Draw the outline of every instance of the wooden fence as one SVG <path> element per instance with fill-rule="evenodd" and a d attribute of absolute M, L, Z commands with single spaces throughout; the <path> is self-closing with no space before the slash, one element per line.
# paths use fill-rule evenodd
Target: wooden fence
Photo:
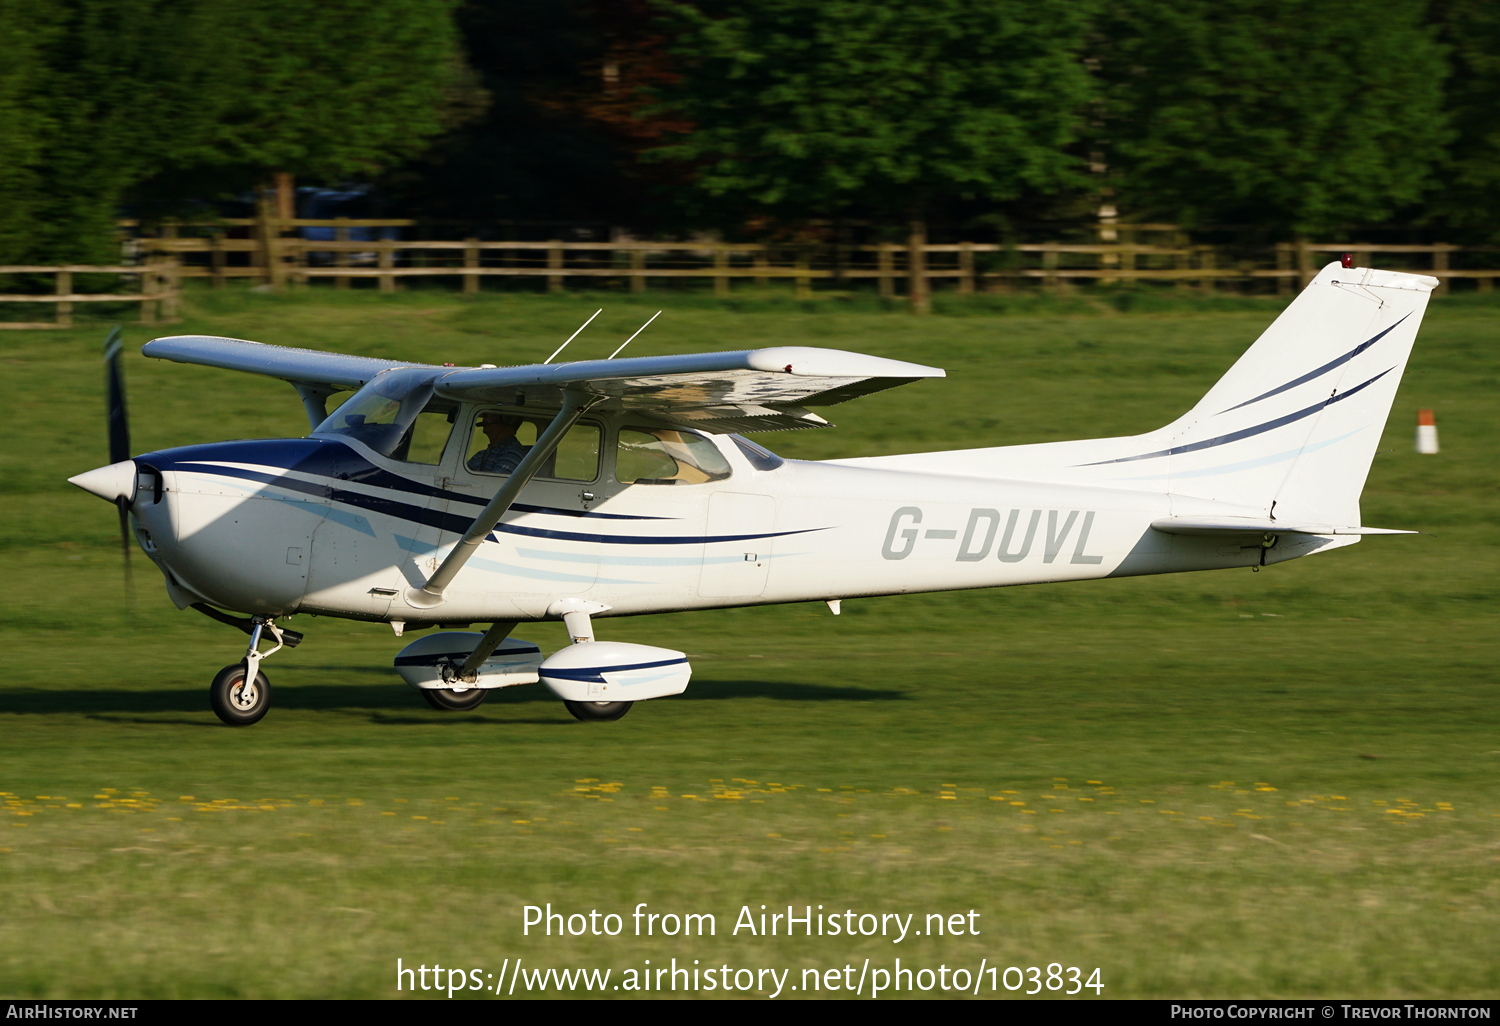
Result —
<path fill-rule="evenodd" d="M 950 283 L 958 294 L 1009 288 L 1031 280 L 1047 290 L 1065 289 L 1072 282 L 1169 281 L 1189 287 L 1270 279 L 1286 295 L 1305 285 L 1331 255 L 1350 252 L 1366 267 L 1379 255 L 1388 264 L 1432 274 L 1444 282 L 1469 278 L 1487 292 L 1500 271 L 1453 266 L 1454 254 L 1492 252 L 1492 248 L 1364 243 L 1285 243 L 1260 247 L 1193 245 L 1179 232 L 1170 245 L 1109 241 L 1081 243 L 929 243 L 916 233 L 905 243 L 805 246 L 689 240 L 539 241 L 353 239 L 357 231 L 392 233 L 417 227 L 418 221 L 376 219 L 237 219 L 192 238 L 177 233 L 139 240 L 148 253 L 182 261 L 181 277 L 210 279 L 216 286 L 238 276 L 273 285 L 331 279 L 336 287 L 348 287 L 356 279 L 373 279 L 381 291 L 395 291 L 404 277 L 446 277 L 458 280 L 464 292 L 478 292 L 483 277 L 544 278 L 549 291 L 561 291 L 568 279 L 625 281 L 632 292 L 646 292 L 651 279 L 709 279 L 717 295 L 728 295 L 734 280 L 762 283 L 791 279 L 799 296 L 809 293 L 814 281 L 850 284 L 874 279 L 880 295 L 925 297 L 935 284 Z M 297 233 L 306 228 L 332 229 L 333 240 L 308 240 Z M 1107 237 L 1133 234 L 1130 225 L 1100 230 Z M 238 227 L 249 237 L 229 236 Z"/>
<path fill-rule="evenodd" d="M 142 323 L 176 318 L 182 278 L 207 279 L 217 288 L 231 279 L 248 279 L 272 288 L 327 279 L 338 289 L 368 278 L 382 292 L 395 292 L 405 278 L 447 278 L 467 293 L 479 293 L 484 278 L 542 278 L 548 291 L 562 292 L 568 280 L 623 283 L 632 293 L 646 292 L 652 279 L 708 279 L 716 296 L 729 296 L 735 280 L 761 285 L 790 280 L 797 298 L 810 297 L 815 282 L 845 289 L 871 280 L 882 297 L 906 296 L 917 311 L 927 310 L 935 286 L 961 295 L 1012 290 L 1032 284 L 1047 292 L 1067 291 L 1074 283 L 1169 282 L 1182 289 L 1243 288 L 1245 283 L 1264 282 L 1263 288 L 1288 296 L 1306 284 L 1332 256 L 1350 251 L 1360 266 L 1379 264 L 1438 276 L 1442 294 L 1452 280 L 1471 279 L 1479 291 L 1490 291 L 1500 271 L 1473 266 L 1494 258 L 1497 247 L 1299 242 L 1256 247 L 1191 244 L 1185 234 L 1167 225 L 1100 225 L 1098 242 L 992 243 L 929 243 L 918 229 L 903 243 L 809 245 L 618 239 L 611 241 L 540 241 L 360 239 L 359 234 L 390 234 L 422 228 L 418 221 L 398 219 L 261 219 L 225 219 L 210 225 L 167 225 L 156 235 L 132 240 L 144 263 L 120 267 L 0 267 L 0 273 L 53 274 L 53 294 L 0 294 L 0 302 L 54 303 L 54 322 L 0 323 L 0 327 L 67 326 L 76 302 L 140 302 Z M 73 275 L 87 273 L 134 275 L 141 283 L 135 293 L 75 294 Z M 303 238 L 305 229 L 329 230 L 332 239 Z M 1168 240 L 1164 245 L 1135 241 L 1151 233 Z"/>
<path fill-rule="evenodd" d="M 180 291 L 177 284 L 178 263 L 174 260 L 154 259 L 143 264 L 131 266 L 68 265 L 58 266 L 23 265 L 0 266 L 0 274 L 52 275 L 54 286 L 52 293 L 0 293 L 0 302 L 52 304 L 54 316 L 52 321 L 0 321 L 0 329 L 70 328 L 76 303 L 138 303 L 140 322 L 146 324 L 175 320 L 178 315 Z M 79 293 L 74 290 L 75 275 L 101 275 L 133 277 L 138 284 L 135 292 L 101 292 Z"/>

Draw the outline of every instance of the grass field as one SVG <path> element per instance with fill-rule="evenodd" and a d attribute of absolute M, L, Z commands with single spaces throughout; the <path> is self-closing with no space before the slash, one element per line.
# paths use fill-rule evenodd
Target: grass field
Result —
<path fill-rule="evenodd" d="M 496 972 L 521 957 L 529 967 L 636 969 L 670 963 L 780 969 L 885 968 L 1097 966 L 1106 996 L 1494 997 L 1500 990 L 1500 717 L 1496 497 L 1500 306 L 1453 299 L 1431 309 L 1364 497 L 1366 524 L 1423 530 L 1252 573 L 1244 571 L 848 602 L 837 620 L 820 604 L 604 621 L 601 637 L 685 648 L 696 670 L 687 695 L 640 705 L 617 724 L 577 724 L 537 686 L 498 693 L 471 715 L 430 711 L 389 669 L 400 642 L 383 626 L 296 617 L 307 643 L 268 661 L 276 707 L 253 729 L 223 728 L 207 708 L 207 682 L 243 646 L 240 634 L 170 605 L 150 564 L 137 558 L 135 612 L 123 593 L 113 511 L 62 480 L 104 462 L 98 347 L 105 327 L 0 334 L 1 390 L 10 419 L 0 480 L 7 585 L 0 609 L 0 882 L 0 995 L 7 997 L 396 997 L 395 961 Z M 1277 312 L 1269 301 L 1191 302 L 1123 313 L 1102 302 L 951 306 L 931 319 L 870 310 L 679 299 L 633 348 L 639 354 L 790 343 L 846 348 L 941 365 L 951 374 L 834 409 L 837 430 L 759 436 L 784 456 L 819 458 L 1101 435 L 1152 429 L 1190 406 Z M 435 362 L 524 362 L 542 358 L 596 307 L 590 297 L 234 293 L 193 295 L 180 330 Z M 128 372 L 136 451 L 214 439 L 305 434 L 300 404 L 285 384 L 140 358 L 145 329 L 130 326 Z M 874 913 L 977 913 L 978 936 L 764 937 L 731 934 L 740 907 Z M 627 914 L 621 937 L 522 937 L 522 906 L 550 903 L 559 911 Z M 613 296 L 570 356 L 602 356 L 655 309 Z M 628 915 L 640 901 L 659 913 L 716 913 L 714 937 L 633 938 Z M 1443 454 L 1412 454 L 1415 408 L 1437 410 Z M 558 624 L 517 632 L 557 648 Z"/>

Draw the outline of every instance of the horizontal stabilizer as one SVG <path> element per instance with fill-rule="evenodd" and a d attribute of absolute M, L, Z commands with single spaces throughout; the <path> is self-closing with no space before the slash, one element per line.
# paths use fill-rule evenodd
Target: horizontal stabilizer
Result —
<path fill-rule="evenodd" d="M 1210 537 L 1230 535 L 1297 534 L 1330 536 L 1353 535 L 1399 535 L 1420 533 L 1415 531 L 1283 521 L 1265 518 L 1222 516 L 1169 516 L 1152 521 L 1151 527 L 1157 531 L 1169 534 Z"/>

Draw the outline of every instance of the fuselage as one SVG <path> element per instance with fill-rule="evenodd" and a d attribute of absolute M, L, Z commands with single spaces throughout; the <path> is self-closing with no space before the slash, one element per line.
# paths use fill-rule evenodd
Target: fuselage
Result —
<path fill-rule="evenodd" d="M 1288 559 L 1336 543 L 1315 538 L 1273 549 L 1156 532 L 1150 522 L 1185 508 L 1168 493 L 777 459 L 723 435 L 702 437 L 722 455 L 730 472 L 716 480 L 624 483 L 617 468 L 626 418 L 590 418 L 601 439 L 593 478 L 535 478 L 448 589 L 441 606 L 423 609 L 406 604 L 406 590 L 421 586 L 496 490 L 498 477 L 471 471 L 463 432 L 455 430 L 432 464 L 389 458 L 354 439 L 311 438 L 221 442 L 158 451 L 137 457 L 141 481 L 132 510 L 140 543 L 165 573 L 178 604 L 198 601 L 267 617 L 301 612 L 368 620 L 452 623 L 545 619 L 556 600 L 575 597 L 605 604 L 613 615 L 975 588 L 1243 566 Z M 1234 514 L 1242 511 L 1196 498 L 1192 512 Z M 476 410 L 465 407 L 454 423 L 471 424 Z"/>

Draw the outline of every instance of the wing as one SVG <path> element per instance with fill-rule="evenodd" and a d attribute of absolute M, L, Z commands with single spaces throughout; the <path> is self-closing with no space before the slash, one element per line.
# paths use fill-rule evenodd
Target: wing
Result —
<path fill-rule="evenodd" d="M 828 422 L 807 408 L 828 406 L 919 379 L 945 376 L 942 369 L 844 351 L 805 347 L 776 347 L 756 350 L 647 357 L 500 368 L 452 368 L 343 355 L 206 336 L 176 336 L 153 340 L 142 349 L 145 356 L 267 375 L 324 391 L 359 388 L 383 371 L 399 368 L 431 368 L 436 393 L 449 398 L 545 408 L 560 407 L 564 390 L 580 391 L 597 397 L 596 409 L 633 412 L 714 433 L 778 430 L 826 426 Z"/>
<path fill-rule="evenodd" d="M 828 422 L 807 408 L 828 406 L 919 379 L 944 376 L 942 369 L 844 351 L 804 347 L 777 347 L 757 350 L 593 361 L 508 368 L 458 370 L 445 375 L 437 381 L 437 392 L 448 397 L 522 405 L 558 406 L 565 388 L 599 396 L 602 409 L 633 411 L 713 433 L 780 430 L 826 426 Z"/>
<path fill-rule="evenodd" d="M 324 386 L 331 391 L 359 388 L 382 371 L 396 368 L 425 365 L 286 347 L 224 337 L 185 335 L 159 338 L 146 343 L 142 350 L 143 355 L 153 358 L 267 375 L 298 384 Z"/>

